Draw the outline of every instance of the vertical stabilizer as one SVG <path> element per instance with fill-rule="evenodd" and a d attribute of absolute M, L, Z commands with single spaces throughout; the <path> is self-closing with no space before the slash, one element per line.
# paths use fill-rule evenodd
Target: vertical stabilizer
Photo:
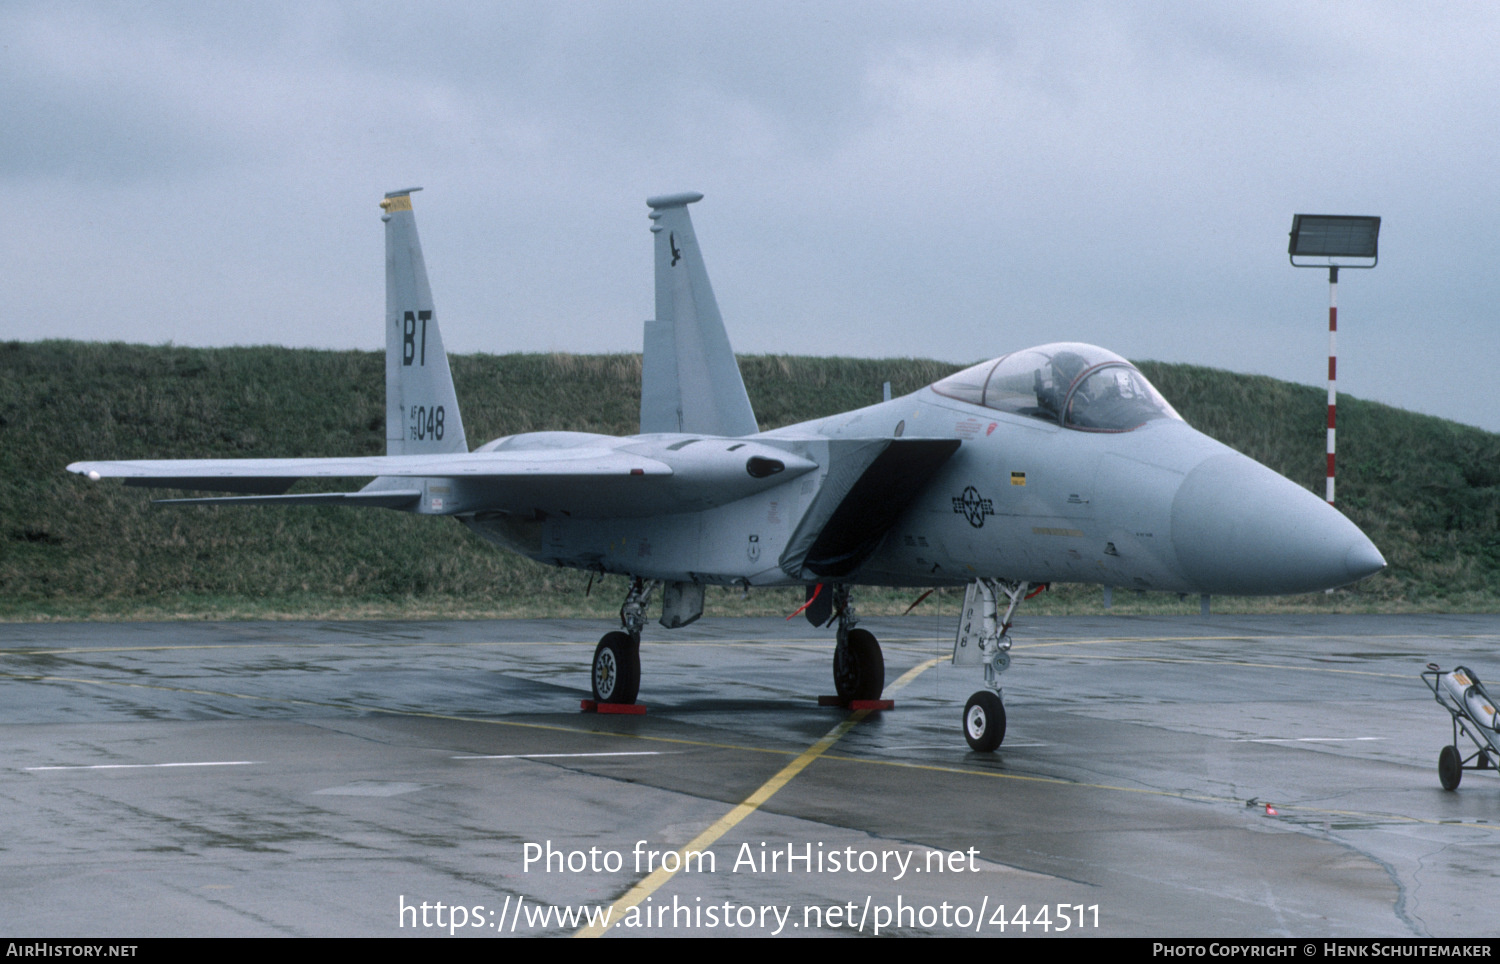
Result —
<path fill-rule="evenodd" d="M 641 431 L 741 436 L 757 433 L 757 424 L 715 300 L 686 206 L 703 198 L 701 194 L 693 193 L 649 198 L 654 237 L 656 319 L 646 323 L 642 378 Z"/>
<path fill-rule="evenodd" d="M 437 320 L 409 195 L 421 188 L 412 188 L 389 193 L 381 203 L 385 225 L 386 277 L 386 424 L 387 454 L 442 454 L 468 451 L 453 383 Z"/>

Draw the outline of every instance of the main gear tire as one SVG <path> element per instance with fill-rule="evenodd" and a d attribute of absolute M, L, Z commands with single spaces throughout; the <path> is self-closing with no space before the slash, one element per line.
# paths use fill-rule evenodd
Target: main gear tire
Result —
<path fill-rule="evenodd" d="M 600 703 L 621 704 L 632 704 L 636 702 L 640 681 L 639 639 L 623 632 L 616 631 L 604 635 L 596 648 L 592 665 L 592 687 L 595 700 Z"/>
<path fill-rule="evenodd" d="M 867 630 L 851 629 L 843 642 L 836 646 L 833 663 L 833 673 L 836 691 L 841 700 L 879 700 L 884 690 L 884 669 L 883 654 L 876 638 Z"/>

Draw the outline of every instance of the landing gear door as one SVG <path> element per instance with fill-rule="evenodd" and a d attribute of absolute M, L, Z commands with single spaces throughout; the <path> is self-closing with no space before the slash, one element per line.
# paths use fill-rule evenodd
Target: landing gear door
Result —
<path fill-rule="evenodd" d="M 985 600 L 976 581 L 967 586 L 959 620 L 952 661 L 955 666 L 978 666 L 984 663 L 981 642 L 984 632 Z"/>
<path fill-rule="evenodd" d="M 668 582 L 663 591 L 663 609 L 660 622 L 663 627 L 670 629 L 680 628 L 694 622 L 702 615 L 705 597 L 705 589 L 703 585 L 690 582 Z"/>

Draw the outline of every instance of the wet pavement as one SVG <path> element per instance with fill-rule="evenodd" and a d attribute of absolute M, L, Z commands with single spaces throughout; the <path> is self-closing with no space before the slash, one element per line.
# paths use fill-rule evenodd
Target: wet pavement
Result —
<path fill-rule="evenodd" d="M 1417 676 L 1430 659 L 1500 679 L 1500 616 L 1031 617 L 1022 614 L 1005 689 L 1009 731 L 997 754 L 970 753 L 958 723 L 979 672 L 951 666 L 952 620 L 929 615 L 862 622 L 882 640 L 892 711 L 859 717 L 815 704 L 831 688 L 831 634 L 779 619 L 708 620 L 671 633 L 651 625 L 642 646 L 644 716 L 581 715 L 593 646 L 607 626 L 591 621 L 0 625 L 0 926 L 25 936 L 573 934 L 579 914 L 611 912 L 610 936 L 885 933 L 1008 936 L 1496 936 L 1493 893 L 1500 861 L 1500 775 L 1468 772 L 1456 793 L 1440 790 L 1435 764 L 1451 725 Z M 688 844 L 701 855 L 673 875 L 650 874 Z"/>

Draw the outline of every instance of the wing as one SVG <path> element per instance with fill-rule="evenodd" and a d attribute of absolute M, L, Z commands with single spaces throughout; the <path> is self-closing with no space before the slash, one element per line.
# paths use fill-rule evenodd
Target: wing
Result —
<path fill-rule="evenodd" d="M 622 517 L 695 511 L 729 503 L 815 470 L 818 463 L 771 445 L 734 439 L 674 438 L 618 439 L 574 433 L 539 433 L 490 443 L 517 446 L 458 454 L 296 459 L 246 459 L 77 462 L 67 468 L 91 479 L 120 478 L 128 485 L 235 493 L 228 496 L 163 500 L 175 504 L 341 504 L 378 506 L 441 515 L 492 512 L 528 515 L 559 514 L 577 518 Z M 303 480 L 373 477 L 374 481 L 357 491 L 324 493 L 287 493 L 293 484 Z"/>
<path fill-rule="evenodd" d="M 403 508 L 414 505 L 436 484 L 448 488 L 442 495 L 455 496 L 463 488 L 467 499 L 444 498 L 436 511 L 430 503 L 418 510 L 433 514 L 452 514 L 483 509 L 562 508 L 583 491 L 606 492 L 625 497 L 624 490 L 653 478 L 671 477 L 672 468 L 654 459 L 612 449 L 574 449 L 560 450 L 339 458 L 162 460 L 79 462 L 69 465 L 68 470 L 92 479 L 121 478 L 125 485 L 238 493 L 243 495 L 161 500 L 173 504 L 343 504 Z M 305 479 L 375 478 L 362 491 L 285 494 L 292 485 Z"/>

